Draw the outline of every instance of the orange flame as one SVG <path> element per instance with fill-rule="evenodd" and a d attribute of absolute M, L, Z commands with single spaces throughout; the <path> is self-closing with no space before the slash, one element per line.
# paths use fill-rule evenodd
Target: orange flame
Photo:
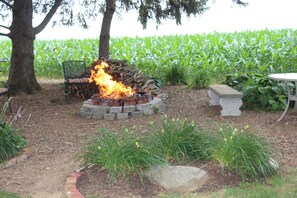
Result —
<path fill-rule="evenodd" d="M 101 63 L 97 63 L 97 65 L 91 70 L 91 74 L 89 78 L 89 82 L 95 82 L 97 86 L 98 85 L 100 92 L 101 97 L 117 99 L 124 97 L 132 96 L 135 92 L 131 87 L 127 86 L 126 86 L 120 82 L 114 81 L 112 76 L 108 74 L 103 70 L 108 67 L 110 66 L 106 63 L 102 61 Z"/>

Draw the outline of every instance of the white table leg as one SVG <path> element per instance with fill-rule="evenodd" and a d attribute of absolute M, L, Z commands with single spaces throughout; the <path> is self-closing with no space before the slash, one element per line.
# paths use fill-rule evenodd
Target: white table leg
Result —
<path fill-rule="evenodd" d="M 282 119 L 285 115 L 289 107 L 291 99 L 291 91 L 289 85 L 286 83 L 288 95 L 288 99 L 285 111 L 283 113 L 279 119 L 277 121 L 283 120 Z"/>

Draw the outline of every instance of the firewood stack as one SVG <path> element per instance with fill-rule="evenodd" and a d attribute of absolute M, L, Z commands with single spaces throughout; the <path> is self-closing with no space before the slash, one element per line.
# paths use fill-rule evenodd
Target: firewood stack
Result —
<path fill-rule="evenodd" d="M 110 66 L 104 71 L 113 77 L 113 80 L 120 81 L 125 85 L 134 88 L 140 92 L 149 92 L 154 96 L 160 97 L 163 100 L 167 98 L 167 94 L 162 93 L 159 86 L 157 84 L 155 80 L 150 78 L 144 77 L 142 72 L 141 70 L 137 70 L 134 65 L 128 65 L 126 60 L 98 60 L 91 65 L 91 69 L 92 68 L 101 61 L 104 61 Z"/>

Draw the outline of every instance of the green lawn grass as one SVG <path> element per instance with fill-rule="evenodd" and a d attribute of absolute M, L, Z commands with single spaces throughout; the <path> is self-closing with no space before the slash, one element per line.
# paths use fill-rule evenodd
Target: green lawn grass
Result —
<path fill-rule="evenodd" d="M 271 178 L 267 179 L 267 181 L 265 182 L 248 183 L 244 183 L 238 188 L 231 188 L 222 190 L 221 192 L 211 197 L 230 197 L 253 198 L 296 198 L 297 196 L 297 169 L 291 172 L 291 174 L 287 176 L 275 176 Z"/>
<path fill-rule="evenodd" d="M 274 176 L 268 179 L 264 182 L 242 183 L 239 187 L 225 188 L 217 192 L 202 194 L 197 193 L 193 194 L 180 195 L 176 194 L 164 195 L 160 195 L 159 198 L 199 198 L 257 198 L 297 198 L 297 169 L 293 169 L 290 174 L 284 175 Z"/>
<path fill-rule="evenodd" d="M 5 191 L 0 191 L 0 198 L 21 198 L 21 197 L 15 194 L 10 193 Z"/>

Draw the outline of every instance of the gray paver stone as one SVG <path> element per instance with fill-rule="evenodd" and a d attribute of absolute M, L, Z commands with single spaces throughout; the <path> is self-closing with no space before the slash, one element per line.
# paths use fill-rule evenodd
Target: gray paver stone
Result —
<path fill-rule="evenodd" d="M 85 101 L 82 103 L 85 104 L 93 105 L 93 103 L 91 99 L 89 99 Z"/>
<path fill-rule="evenodd" d="M 96 111 L 93 115 L 93 118 L 96 119 L 103 119 L 104 117 L 103 118 L 104 113 L 96 113 Z"/>
<path fill-rule="evenodd" d="M 142 111 L 133 111 L 135 112 L 131 112 L 131 116 L 134 117 L 140 117 L 144 115 L 144 112 Z"/>
<path fill-rule="evenodd" d="M 85 112 L 85 117 L 90 118 L 94 117 L 93 116 L 93 112 Z"/>
<path fill-rule="evenodd" d="M 91 108 L 92 106 L 88 104 L 83 104 L 83 105 L 80 109 L 81 112 L 90 112 L 91 110 Z"/>
<path fill-rule="evenodd" d="M 109 112 L 110 113 L 121 113 L 122 111 L 122 106 L 118 107 L 118 106 L 114 107 L 110 107 Z"/>
<path fill-rule="evenodd" d="M 94 113 L 95 114 L 101 114 L 108 113 L 108 112 L 110 108 L 105 106 L 101 106 L 95 105 L 92 109 L 92 110 Z"/>
<path fill-rule="evenodd" d="M 159 98 L 156 97 L 148 103 L 152 106 L 153 106 L 153 105 L 157 107 L 158 109 L 162 104 L 162 100 Z"/>
<path fill-rule="evenodd" d="M 130 112 L 134 112 L 136 108 L 135 105 L 131 105 L 129 106 L 124 106 L 123 109 L 124 114 L 125 113 Z"/>
<path fill-rule="evenodd" d="M 137 110 L 143 110 L 143 111 L 147 109 L 150 109 L 151 107 L 150 103 L 147 103 L 143 104 L 137 104 L 136 107 Z"/>
<path fill-rule="evenodd" d="M 147 108 L 149 109 L 144 109 L 143 111 L 144 115 L 150 115 L 154 114 L 154 110 L 151 108 Z"/>
<path fill-rule="evenodd" d="M 106 113 L 104 114 L 103 115 L 104 119 L 107 120 L 114 120 L 116 116 L 115 113 Z"/>
<path fill-rule="evenodd" d="M 80 111 L 79 115 L 80 113 L 80 116 L 85 117 L 86 115 L 85 116 L 86 112 L 84 111 Z"/>
<path fill-rule="evenodd" d="M 117 113 L 116 116 L 117 119 L 122 120 L 128 119 L 128 113 Z"/>

